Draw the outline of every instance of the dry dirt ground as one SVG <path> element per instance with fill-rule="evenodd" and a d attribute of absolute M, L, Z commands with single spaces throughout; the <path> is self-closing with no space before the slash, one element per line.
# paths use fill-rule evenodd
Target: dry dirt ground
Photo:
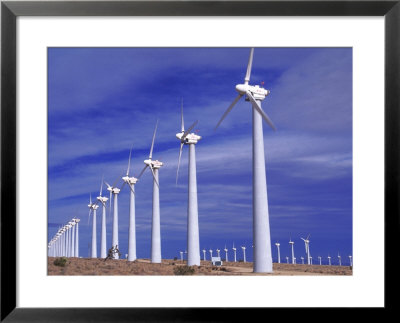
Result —
<path fill-rule="evenodd" d="M 154 264 L 150 263 L 149 259 L 139 259 L 133 262 L 128 262 L 126 259 L 116 260 L 92 259 L 88 258 L 68 258 L 64 267 L 53 265 L 56 258 L 48 257 L 48 275 L 176 275 L 178 270 L 187 268 L 186 263 L 179 260 L 162 260 L 162 264 Z M 193 275 L 352 275 L 352 269 L 347 266 L 327 266 L 293 264 L 273 263 L 273 274 L 257 273 L 253 273 L 253 264 L 249 262 L 248 263 L 238 262 L 224 262 L 222 267 L 213 267 L 209 261 L 201 261 L 201 266 L 193 266 L 194 270 Z"/>

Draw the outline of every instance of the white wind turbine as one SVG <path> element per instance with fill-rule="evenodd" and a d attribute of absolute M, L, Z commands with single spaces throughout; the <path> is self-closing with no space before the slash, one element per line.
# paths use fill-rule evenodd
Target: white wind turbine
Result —
<path fill-rule="evenodd" d="M 160 212 L 159 189 L 159 178 L 158 174 L 159 170 L 164 164 L 160 161 L 156 160 L 152 160 L 152 156 L 155 138 L 158 124 L 158 120 L 157 120 L 154 132 L 148 160 L 144 160 L 145 166 L 138 177 L 139 179 L 142 174 L 148 166 L 153 176 L 153 198 L 152 221 L 152 227 L 151 250 L 151 263 L 161 263 L 161 242 L 160 219 Z"/>
<path fill-rule="evenodd" d="M 220 249 L 217 248 L 216 250 L 217 254 L 217 257 L 220 257 Z"/>
<path fill-rule="evenodd" d="M 312 265 L 312 257 L 311 256 L 309 257 L 310 261 L 310 265 Z"/>
<path fill-rule="evenodd" d="M 75 257 L 75 246 L 74 248 L 75 240 L 75 222 L 73 218 L 69 223 L 71 226 L 71 248 L 70 257 Z"/>
<path fill-rule="evenodd" d="M 309 241 L 310 234 L 309 234 L 306 239 L 302 238 L 301 239 L 305 242 L 305 246 L 307 259 L 307 264 L 310 265 L 310 256 L 311 258 L 309 246 L 310 240 Z"/>
<path fill-rule="evenodd" d="M 209 249 L 210 256 L 210 260 L 212 260 L 212 249 Z"/>
<path fill-rule="evenodd" d="M 180 256 L 182 263 L 183 261 L 183 251 L 180 251 Z"/>
<path fill-rule="evenodd" d="M 273 272 L 270 232 L 269 218 L 265 164 L 264 144 L 262 118 L 266 121 L 268 125 L 275 130 L 275 127 L 270 119 L 261 108 L 261 103 L 270 92 L 270 91 L 258 86 L 253 86 L 249 85 L 254 49 L 251 48 L 244 84 L 240 84 L 236 85 L 236 90 L 239 94 L 223 115 L 217 124 L 216 128 L 220 125 L 223 120 L 242 96 L 246 96 L 246 101 L 250 101 L 252 105 L 253 117 L 253 198 L 253 244 L 255 245 L 253 271 L 256 272 Z"/>
<path fill-rule="evenodd" d="M 289 244 L 291 245 L 292 259 L 292 264 L 295 264 L 294 248 L 294 241 L 291 241 L 291 236 L 290 239 Z"/>
<path fill-rule="evenodd" d="M 328 258 L 327 256 L 328 260 L 328 263 L 330 267 L 331 265 L 331 258 L 328 254 Z"/>
<path fill-rule="evenodd" d="M 302 263 L 303 265 L 304 263 L 304 257 L 301 257 Z"/>
<path fill-rule="evenodd" d="M 234 262 L 237 262 L 236 253 L 236 249 L 234 245 L 234 242 L 233 244 L 233 248 L 232 249 L 234 253 Z"/>
<path fill-rule="evenodd" d="M 282 262 L 280 260 L 280 243 L 275 243 L 276 247 L 277 245 L 278 259 L 278 263 Z"/>
<path fill-rule="evenodd" d="M 90 216 L 92 211 L 93 211 L 92 224 L 92 231 L 91 258 L 97 258 L 97 233 L 96 226 L 97 228 L 96 221 L 96 213 L 98 206 L 96 203 L 92 203 L 91 194 L 90 195 L 90 202 L 88 205 L 89 209 L 88 224 L 89 222 Z"/>
<path fill-rule="evenodd" d="M 318 256 L 320 266 L 321 264 L 322 266 L 322 257 L 320 256 Z"/>
<path fill-rule="evenodd" d="M 289 258 L 290 257 L 286 256 L 287 264 L 289 264 Z"/>
<path fill-rule="evenodd" d="M 245 246 L 241 246 L 243 253 L 243 262 L 246 263 L 246 247 Z"/>
<path fill-rule="evenodd" d="M 347 256 L 349 257 L 350 265 L 352 268 L 352 256 L 351 255 Z"/>
<path fill-rule="evenodd" d="M 112 186 L 105 181 L 103 182 L 107 185 L 107 189 L 110 193 L 110 213 L 112 204 L 114 204 L 113 209 L 113 217 L 112 238 L 112 248 L 115 250 L 113 256 L 114 259 L 119 259 L 119 255 L 117 251 L 115 249 L 118 248 L 119 241 L 118 232 L 118 195 L 120 192 L 120 188 L 116 187 L 117 182 L 118 182 L 120 178 L 119 176 Z"/>
<path fill-rule="evenodd" d="M 101 233 L 100 258 L 104 258 L 103 259 L 107 257 L 106 233 L 106 203 L 109 199 L 107 197 L 103 196 L 102 195 L 103 184 L 104 178 L 102 178 L 100 190 L 99 195 L 97 198 L 98 202 L 102 203 L 102 218 Z"/>
<path fill-rule="evenodd" d="M 228 262 L 228 249 L 226 248 L 226 244 L 224 249 L 225 253 L 225 261 Z"/>
<path fill-rule="evenodd" d="M 181 132 L 176 134 L 176 136 L 180 141 L 180 146 L 178 164 L 176 178 L 176 183 L 177 185 L 180 164 L 183 147 L 185 145 L 189 145 L 189 157 L 188 180 L 188 203 L 187 232 L 188 266 L 200 265 L 200 255 L 199 236 L 198 213 L 197 187 L 196 164 L 195 145 L 202 137 L 190 132 L 198 122 L 196 121 L 185 131 L 184 127 L 183 108 L 183 101 L 182 99 L 181 114 Z"/>
<path fill-rule="evenodd" d="M 203 259 L 205 262 L 206 258 L 206 250 L 205 249 L 201 250 L 203 251 Z"/>
<path fill-rule="evenodd" d="M 339 266 L 341 266 L 341 257 L 338 251 L 338 256 Z"/>
<path fill-rule="evenodd" d="M 74 253 L 75 257 L 79 258 L 79 225 L 80 219 L 75 218 L 74 220 L 76 224 L 75 235 L 75 251 Z"/>
<path fill-rule="evenodd" d="M 131 147 L 128 161 L 128 165 L 126 175 L 121 179 L 125 182 L 121 188 L 121 190 L 126 183 L 130 189 L 130 202 L 129 223 L 129 227 L 128 248 L 128 261 L 133 261 L 137 259 L 136 252 L 136 235 L 135 212 L 135 191 L 134 187 L 137 182 L 139 178 L 131 177 L 129 176 L 130 166 L 131 161 L 132 147 Z"/>
<path fill-rule="evenodd" d="M 296 257 L 294 257 L 293 260 L 293 264 L 296 264 Z"/>

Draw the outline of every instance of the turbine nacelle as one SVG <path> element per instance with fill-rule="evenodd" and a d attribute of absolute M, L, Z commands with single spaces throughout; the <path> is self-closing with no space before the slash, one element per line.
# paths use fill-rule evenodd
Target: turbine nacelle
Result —
<path fill-rule="evenodd" d="M 261 87 L 258 85 L 253 86 L 246 84 L 237 84 L 235 88 L 238 93 L 242 95 L 244 95 L 248 92 L 247 91 L 251 92 L 251 93 L 255 99 L 260 100 L 264 100 L 266 96 L 270 93 L 270 91 Z M 246 98 L 247 101 L 250 99 Z"/>
<path fill-rule="evenodd" d="M 184 132 L 182 132 L 176 134 L 177 139 L 178 139 L 184 144 L 196 144 L 202 137 L 194 133 L 191 133 L 187 135 L 182 139 Z"/>
<path fill-rule="evenodd" d="M 138 179 L 134 177 L 125 176 L 121 178 L 123 179 L 122 180 L 126 183 L 130 185 L 133 185 L 137 183 Z"/>
<path fill-rule="evenodd" d="M 98 196 L 97 199 L 99 201 L 104 205 L 108 200 L 109 198 L 101 196 Z"/>
<path fill-rule="evenodd" d="M 144 160 L 144 163 L 148 166 L 154 169 L 159 169 L 162 165 L 163 167 L 163 163 L 157 160 L 153 160 L 149 159 L 148 160 Z"/>
<path fill-rule="evenodd" d="M 120 193 L 120 189 L 115 187 L 107 187 L 107 190 L 113 193 L 114 194 L 118 194 Z"/>

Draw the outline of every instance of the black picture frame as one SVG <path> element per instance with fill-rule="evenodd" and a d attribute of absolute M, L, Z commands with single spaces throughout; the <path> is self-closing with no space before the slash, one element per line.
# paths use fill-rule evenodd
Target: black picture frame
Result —
<path fill-rule="evenodd" d="M 400 59 L 400 0 L 390 1 L 385 0 L 375 1 L 286 1 L 263 0 L 259 1 L 1 1 L 1 242 L 1 255 L 0 264 L 1 274 L 0 297 L 2 322 L 146 322 L 237 321 L 244 316 L 256 318 L 258 314 L 263 315 L 268 308 L 215 308 L 211 309 L 199 308 L 22 308 L 16 307 L 17 294 L 16 289 L 16 238 L 16 166 L 17 162 L 16 151 L 16 43 L 17 39 L 16 20 L 18 16 L 384 16 L 385 22 L 385 194 L 385 310 L 395 309 L 396 303 L 394 293 L 399 281 L 397 273 L 393 273 L 394 257 L 397 253 L 394 238 L 399 236 L 399 182 L 400 178 L 399 157 Z"/>

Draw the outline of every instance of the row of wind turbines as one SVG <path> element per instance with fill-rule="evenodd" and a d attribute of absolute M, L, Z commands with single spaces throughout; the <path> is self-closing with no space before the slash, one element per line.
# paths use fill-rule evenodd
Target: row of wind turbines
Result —
<path fill-rule="evenodd" d="M 74 217 L 74 218 L 65 225 L 59 228 L 57 232 L 53 237 L 48 244 L 48 255 L 51 257 L 57 257 L 61 256 L 70 257 L 79 257 L 79 225 L 80 219 Z"/>

